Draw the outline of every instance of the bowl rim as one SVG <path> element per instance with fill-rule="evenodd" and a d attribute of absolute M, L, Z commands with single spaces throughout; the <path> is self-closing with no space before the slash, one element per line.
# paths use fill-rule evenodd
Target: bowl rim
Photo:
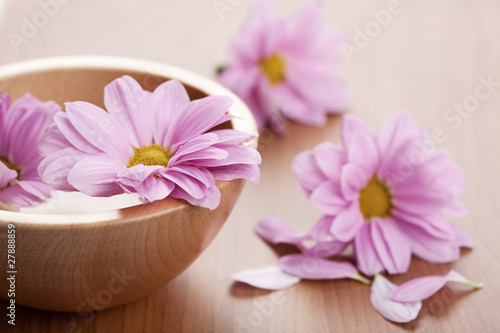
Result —
<path fill-rule="evenodd" d="M 0 79 L 7 79 L 13 77 L 40 72 L 55 70 L 99 69 L 106 70 L 120 70 L 165 77 L 178 80 L 209 95 L 225 95 L 231 97 L 235 102 L 227 112 L 238 117 L 231 120 L 234 129 L 252 134 L 254 138 L 246 144 L 252 147 L 257 148 L 259 134 L 255 120 L 248 106 L 235 94 L 217 82 L 201 75 L 182 68 L 155 61 L 117 56 L 84 55 L 82 56 L 66 56 L 42 58 L 8 64 L 0 66 Z M 106 211 L 90 213 L 62 214 L 36 214 L 0 210 L 0 224 L 11 223 L 42 224 L 48 226 L 59 226 L 81 224 L 92 224 L 98 222 L 108 222 L 120 220 L 122 222 L 150 217 L 159 214 L 159 210 L 152 210 L 151 206 L 156 203 L 141 205 Z M 155 203 L 169 202 L 161 212 L 180 209 L 191 205 L 187 202 L 168 197 Z M 218 181 L 217 184 L 219 188 L 227 186 L 226 182 Z M 126 218 L 132 214 L 134 218 Z"/>

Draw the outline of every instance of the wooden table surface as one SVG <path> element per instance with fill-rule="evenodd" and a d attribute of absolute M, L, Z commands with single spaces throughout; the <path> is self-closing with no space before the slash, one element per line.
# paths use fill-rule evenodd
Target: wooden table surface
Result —
<path fill-rule="evenodd" d="M 388 23 L 362 44 L 354 44 L 358 29 L 374 26 L 374 12 L 388 8 L 393 1 L 355 0 L 324 1 L 324 22 L 343 28 L 349 35 L 352 46 L 359 46 L 357 53 L 341 59 L 338 69 L 352 98 L 348 112 L 358 115 L 377 131 L 388 117 L 401 108 L 407 109 L 429 131 L 439 127 L 446 133 L 446 140 L 437 146 L 450 150 L 454 160 L 466 171 L 467 187 L 461 198 L 470 209 L 470 214 L 455 221 L 470 233 L 477 245 L 473 251 L 464 251 L 459 261 L 452 264 L 429 264 L 414 258 L 407 274 L 390 277 L 393 282 L 400 283 L 416 276 L 445 273 L 453 268 L 471 279 L 485 283 L 484 289 L 473 292 L 455 292 L 446 288 L 424 302 L 419 319 L 407 324 L 394 324 L 383 319 L 372 307 L 369 300 L 369 287 L 348 280 L 304 282 L 278 294 L 233 283 L 228 275 L 239 270 L 277 263 L 277 255 L 294 250 L 284 246 L 271 249 L 254 234 L 253 227 L 260 218 L 271 214 L 283 217 L 299 230 L 308 230 L 320 214 L 298 190 L 290 165 L 296 154 L 325 140 L 339 141 L 340 117 L 331 117 L 326 127 L 312 128 L 290 123 L 288 133 L 280 138 L 266 131 L 262 136 L 262 179 L 260 185 L 248 184 L 227 223 L 214 241 L 195 263 L 176 279 L 154 294 L 127 305 L 84 316 L 73 313 L 57 313 L 18 307 L 16 329 L 20 332 L 223 332 L 391 332 L 395 331 L 498 332 L 500 296 L 500 84 L 493 85 L 491 94 L 456 122 L 451 123 L 444 118 L 446 112 L 456 104 L 470 103 L 482 79 L 500 82 L 500 2 L 492 0 L 400 0 L 398 13 L 387 19 Z M 180 66 L 210 77 L 215 66 L 224 62 L 228 43 L 250 10 L 252 1 L 221 1 L 236 4 L 220 19 L 211 0 L 172 1 L 136 0 L 109 1 L 95 0 L 65 0 L 43 26 L 31 32 L 15 50 L 8 38 L 14 34 L 23 36 L 23 26 L 43 9 L 38 1 L 8 0 L 0 13 L 0 64 L 47 56 L 90 54 L 118 55 L 155 60 Z M 273 0 L 281 13 L 288 15 L 308 2 L 304 0 Z M 3 313 L 0 331 L 7 327 Z M 5 310 L 6 302 L 2 301 L 0 305 Z M 53 4 L 54 0 L 40 1 Z"/>

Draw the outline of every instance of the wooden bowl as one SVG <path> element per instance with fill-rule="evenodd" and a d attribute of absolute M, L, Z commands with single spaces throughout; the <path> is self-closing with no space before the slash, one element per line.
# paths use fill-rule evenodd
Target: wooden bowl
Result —
<path fill-rule="evenodd" d="M 171 198 L 149 204 L 98 213 L 63 215 L 27 214 L 0 210 L 0 296 L 6 300 L 10 284 L 6 277 L 15 274 L 15 300 L 18 304 L 46 310 L 80 312 L 103 309 L 126 303 L 142 297 L 160 288 L 187 268 L 211 242 L 226 220 L 235 204 L 244 184 L 243 180 L 217 182 L 222 198 L 219 207 L 213 210 L 193 206 L 184 201 Z M 41 100 L 53 100 L 61 104 L 68 101 L 86 101 L 103 107 L 103 88 L 112 80 L 126 74 L 132 76 L 147 90 L 152 90 L 168 79 L 177 79 L 185 85 L 191 98 L 195 99 L 210 95 L 228 95 L 236 101 L 228 112 L 240 117 L 226 126 L 257 135 L 257 129 L 251 113 L 242 101 L 225 88 L 210 80 L 178 68 L 148 61 L 111 57 L 84 56 L 43 59 L 0 67 L 0 91 L 10 93 L 13 101 L 28 91 Z M 7 239 L 9 223 L 15 226 L 15 273 L 7 273 Z M 256 139 L 248 144 L 257 147 Z"/>

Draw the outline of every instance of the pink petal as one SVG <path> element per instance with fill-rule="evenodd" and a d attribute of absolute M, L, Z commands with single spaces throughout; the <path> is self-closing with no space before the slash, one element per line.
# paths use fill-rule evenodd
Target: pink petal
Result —
<path fill-rule="evenodd" d="M 172 197 L 185 200 L 189 203 L 193 205 L 207 208 L 213 210 L 218 207 L 221 198 L 221 194 L 218 188 L 214 185 L 207 188 L 204 192 L 205 196 L 200 198 L 196 198 L 189 194 L 182 188 L 178 186 L 175 187 L 171 194 Z"/>
<path fill-rule="evenodd" d="M 331 232 L 331 226 L 335 217 L 326 215 L 324 215 L 313 227 L 310 231 L 309 234 L 312 238 L 318 241 L 323 242 L 332 241 L 335 239 L 334 238 Z"/>
<path fill-rule="evenodd" d="M 71 103 L 66 103 L 66 112 L 70 121 L 77 131 L 91 144 L 102 151 L 115 156 L 124 162 L 128 162 L 133 152 L 131 143 L 131 139 L 137 134 L 128 132 L 126 128 L 123 128 L 117 124 L 115 119 L 107 112 L 92 104 L 84 102 L 73 102 Z"/>
<path fill-rule="evenodd" d="M 72 168 L 80 161 L 88 156 L 88 155 L 75 148 L 65 148 L 51 154 L 41 162 L 38 168 L 38 172 L 43 182 L 58 190 L 69 191 L 77 190 L 67 182 L 68 175 Z"/>
<path fill-rule="evenodd" d="M 356 260 L 357 266 L 365 275 L 372 276 L 384 270 L 382 263 L 380 260 L 373 242 L 371 234 L 371 229 L 373 226 L 369 223 L 365 223 L 361 228 L 356 235 L 354 239 L 354 249 Z"/>
<path fill-rule="evenodd" d="M 16 184 L 27 192 L 37 197 L 38 201 L 43 201 L 51 197 L 53 190 L 53 188 L 46 184 L 38 180 L 22 180 Z"/>
<path fill-rule="evenodd" d="M 331 215 L 335 215 L 337 214 L 346 207 L 348 203 L 344 199 L 340 188 L 340 184 L 332 181 L 328 181 L 319 185 L 312 193 L 310 197 L 311 202 L 320 210 L 326 214 Z"/>
<path fill-rule="evenodd" d="M 251 182 L 255 183 L 259 183 L 260 177 L 260 170 L 258 165 L 241 164 L 237 164 L 233 165 L 224 166 L 216 167 L 210 167 L 210 172 L 216 180 L 226 180 L 228 181 L 236 179 L 245 179 Z"/>
<path fill-rule="evenodd" d="M 458 260 L 460 254 L 459 247 L 455 242 L 454 238 L 448 239 L 441 239 L 433 236 L 421 228 L 411 225 L 404 225 L 404 233 L 407 235 L 406 238 L 411 248 L 412 253 L 424 260 L 434 263 L 446 263 Z"/>
<path fill-rule="evenodd" d="M 0 190 L 7 186 L 9 183 L 16 179 L 18 175 L 16 171 L 9 169 L 5 164 L 0 161 Z"/>
<path fill-rule="evenodd" d="M 162 176 L 170 181 L 183 190 L 191 197 L 195 199 L 200 199 L 206 196 L 208 189 L 211 185 L 208 186 L 194 177 L 171 169 L 167 169 L 166 172 L 162 172 Z"/>
<path fill-rule="evenodd" d="M 323 142 L 315 147 L 313 151 L 314 158 L 319 168 L 330 180 L 338 181 L 342 178 L 340 176 L 342 168 L 346 161 L 345 150 L 329 142 Z"/>
<path fill-rule="evenodd" d="M 405 273 L 408 269 L 411 259 L 411 248 L 407 238 L 407 235 L 401 231 L 397 221 L 391 218 L 372 218 L 370 222 L 372 225 L 372 237 L 373 243 L 377 251 L 378 257 L 389 274 L 396 274 Z"/>
<path fill-rule="evenodd" d="M 417 215 L 404 212 L 402 212 L 396 207 L 392 207 L 391 213 L 396 219 L 404 223 L 410 224 L 420 228 L 424 230 L 436 238 L 448 240 L 453 238 L 454 234 L 451 223 L 439 213 L 435 214 L 421 214 Z"/>
<path fill-rule="evenodd" d="M 365 221 L 361 213 L 359 203 L 355 201 L 345 208 L 341 210 L 335 218 L 331 226 L 330 230 L 334 237 L 340 241 L 344 242 L 348 242 L 352 241 L 355 236 L 363 225 L 364 225 Z"/>
<path fill-rule="evenodd" d="M 370 297 L 371 302 L 376 311 L 380 313 L 385 318 L 388 320 L 399 323 L 404 323 L 412 321 L 417 317 L 422 305 L 421 301 L 413 302 L 397 302 L 392 300 L 389 296 L 391 292 L 397 288 L 397 286 L 393 284 L 380 274 L 377 274 L 372 285 Z"/>
<path fill-rule="evenodd" d="M 287 222 L 280 218 L 273 216 L 269 216 L 260 220 L 255 227 L 255 231 L 262 239 L 271 244 L 285 243 L 294 245 L 300 248 L 304 246 L 303 241 L 309 239 L 308 235 L 301 234 L 295 231 Z"/>
<path fill-rule="evenodd" d="M 148 177 L 130 192 L 137 194 L 144 199 L 144 203 L 148 203 L 164 199 L 171 194 L 175 186 L 172 182 L 162 177 L 153 177 Z"/>
<path fill-rule="evenodd" d="M 350 139 L 353 133 L 357 133 L 363 135 L 369 136 L 373 136 L 372 131 L 361 121 L 356 117 L 347 113 L 343 118 L 341 126 L 341 136 L 344 147 L 348 147 L 350 144 Z"/>
<path fill-rule="evenodd" d="M 453 230 L 455 234 L 455 245 L 459 247 L 474 248 L 474 243 L 472 239 L 468 233 L 458 226 L 454 224 L 451 224 Z"/>
<path fill-rule="evenodd" d="M 331 241 L 319 242 L 315 245 L 303 251 L 304 255 L 323 258 L 328 257 L 341 255 L 347 247 L 349 243 L 345 243 L 337 240 L 333 240 Z"/>
<path fill-rule="evenodd" d="M 135 188 L 141 185 L 148 177 L 159 174 L 161 171 L 165 169 L 163 166 L 153 165 L 155 166 L 146 166 L 142 164 L 139 164 L 129 168 L 124 168 L 117 176 L 117 180 L 120 185 L 129 192 L 133 193 Z"/>
<path fill-rule="evenodd" d="M 234 101 L 230 98 L 225 96 L 210 96 L 197 100 L 191 102 L 185 106 L 182 112 L 182 117 L 179 118 L 174 129 L 174 133 L 172 139 L 172 144 L 180 144 L 200 135 L 210 129 L 217 124 L 219 120 L 227 111 Z"/>
<path fill-rule="evenodd" d="M 123 189 L 117 184 L 117 175 L 126 168 L 120 160 L 101 155 L 94 155 L 86 158 L 77 163 L 69 173 L 68 176 L 68 182 L 79 191 L 90 196 L 99 197 L 107 197 L 118 194 L 123 193 Z"/>
<path fill-rule="evenodd" d="M 321 171 L 321 169 L 317 163 L 313 151 L 304 151 L 295 157 L 292 164 L 292 168 L 296 176 L 299 186 L 308 198 L 311 194 L 319 185 L 328 180 L 327 176 Z"/>
<path fill-rule="evenodd" d="M 349 278 L 363 281 L 367 281 L 358 272 L 354 266 L 349 262 L 339 262 L 318 258 L 308 256 L 300 254 L 293 254 L 282 257 L 279 261 L 279 267 L 286 273 L 304 279 L 316 280 L 329 279 L 338 279 Z"/>
<path fill-rule="evenodd" d="M 412 119 L 410 115 L 407 111 L 399 111 L 388 120 L 383 127 L 378 136 L 378 144 L 382 155 L 386 155 L 395 150 L 397 145 L 402 142 L 409 137 L 415 136 L 420 129 L 420 128 Z"/>
<path fill-rule="evenodd" d="M 126 75 L 113 81 L 104 88 L 104 102 L 107 110 L 113 120 L 121 130 L 128 134 L 127 137 L 129 143 L 134 147 L 138 147 L 151 144 L 153 137 L 152 129 L 154 116 L 152 111 L 153 105 L 149 105 L 147 95 L 138 82 L 128 75 Z"/>
<path fill-rule="evenodd" d="M 170 80 L 163 83 L 156 88 L 150 98 L 149 104 L 151 108 L 151 113 L 154 120 L 153 125 L 153 136 L 154 142 L 166 147 L 172 147 L 172 137 L 175 131 L 173 126 L 176 124 L 176 120 L 182 115 L 182 110 L 190 101 L 189 96 L 184 86 L 178 80 Z"/>
<path fill-rule="evenodd" d="M 0 191 L 0 201 L 7 205 L 18 207 L 25 207 L 34 205 L 40 203 L 40 198 L 35 195 L 28 192 L 21 187 L 17 185 L 11 186 Z"/>
<path fill-rule="evenodd" d="M 90 154 L 98 154 L 104 152 L 92 144 L 80 133 L 70 121 L 66 112 L 59 112 L 54 117 L 54 121 L 58 130 L 54 128 L 50 129 L 38 149 L 42 152 L 48 153 L 46 156 L 59 150 L 63 144 L 65 147 L 67 142 L 72 146 L 81 151 Z M 65 138 L 61 141 L 58 140 L 61 139 L 61 135 Z"/>
<path fill-rule="evenodd" d="M 280 107 L 280 111 L 288 118 L 307 125 L 316 126 L 321 126 L 325 124 L 326 120 L 326 110 L 307 101 L 289 84 L 285 83 L 280 85 L 273 87 L 272 93 L 276 103 Z"/>
<path fill-rule="evenodd" d="M 292 286 L 300 282 L 300 278 L 284 273 L 279 267 L 273 266 L 265 266 L 260 268 L 241 271 L 237 273 L 231 275 L 231 278 L 237 281 L 241 282 L 246 283 L 252 286 L 263 289 L 276 290 L 284 289 Z"/>
<path fill-rule="evenodd" d="M 42 141 L 38 147 L 39 154 L 46 157 L 47 156 L 63 149 L 72 147 L 73 145 L 70 143 L 59 129 L 55 123 L 52 123 L 47 129 L 46 133 Z"/>
<path fill-rule="evenodd" d="M 441 276 L 428 276 L 416 278 L 405 283 L 392 291 L 389 296 L 391 300 L 399 302 L 416 302 L 421 301 L 431 296 L 443 287 L 447 282 L 452 281 L 467 284 L 476 288 L 482 287 L 482 284 L 477 284 L 470 281 L 455 271 L 451 270 L 447 275 Z"/>
<path fill-rule="evenodd" d="M 373 176 L 373 173 L 370 173 L 367 169 L 360 165 L 353 163 L 349 163 L 344 165 L 341 169 L 341 175 L 340 181 L 342 193 L 344 198 L 349 201 L 358 200 L 360 191 L 365 187 Z"/>
<path fill-rule="evenodd" d="M 375 140 L 372 134 L 370 132 L 368 135 L 356 132 L 351 134 L 349 138 L 349 142 L 346 146 L 347 154 L 349 162 L 362 166 L 368 174 L 372 175 L 376 173 L 380 162 L 380 158 L 378 148 L 375 143 Z"/>
<path fill-rule="evenodd" d="M 212 131 L 209 133 L 217 135 L 218 141 L 218 143 L 231 144 L 237 145 L 238 144 L 242 143 L 247 142 L 253 139 L 254 137 L 253 135 L 243 132 L 235 130 L 229 129 L 222 129 L 224 130 L 220 130 Z"/>

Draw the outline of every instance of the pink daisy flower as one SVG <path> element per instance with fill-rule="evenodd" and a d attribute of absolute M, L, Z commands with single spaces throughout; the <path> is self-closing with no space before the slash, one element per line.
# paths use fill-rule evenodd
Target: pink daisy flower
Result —
<path fill-rule="evenodd" d="M 311 5 L 287 20 L 280 18 L 269 2 L 264 0 L 257 2 L 249 20 L 242 25 L 230 48 L 228 64 L 220 76 L 219 81 L 240 96 L 247 104 L 253 112 L 260 129 L 269 124 L 273 130 L 282 131 L 284 126 L 283 116 L 304 124 L 319 126 L 325 124 L 327 113 L 337 113 L 344 110 L 347 100 L 345 91 L 333 68 L 338 58 L 341 43 L 344 39 L 344 34 L 334 29 L 321 27 L 321 9 L 319 1 L 314 1 Z"/>
<path fill-rule="evenodd" d="M 90 196 L 105 197 L 123 193 L 132 193 L 142 197 L 145 203 L 163 199 L 169 196 L 185 200 L 194 205 L 215 209 L 220 201 L 220 192 L 215 184 L 216 180 L 230 180 L 241 178 L 258 183 L 261 157 L 255 149 L 241 144 L 251 139 L 251 135 L 230 129 L 207 131 L 233 118 L 226 113 L 233 101 L 226 96 L 210 96 L 192 102 L 181 82 L 173 80 L 161 84 L 154 92 L 144 91 L 136 81 L 127 75 L 105 86 L 104 100 L 107 111 L 86 102 L 66 103 L 66 111 L 54 115 L 54 125 L 50 128 L 38 150 L 46 157 L 40 165 L 39 172 L 43 180 L 58 190 L 73 191 L 77 190 Z"/>
<path fill-rule="evenodd" d="M 459 167 L 453 164 L 448 153 L 441 150 L 433 150 L 428 147 L 432 142 L 427 133 L 412 120 L 408 113 L 401 112 L 390 118 L 377 137 L 356 117 L 349 115 L 344 116 L 341 130 L 342 148 L 329 143 L 320 144 L 314 150 L 301 153 L 294 159 L 293 168 L 302 190 L 316 206 L 326 214 L 310 232 L 320 243 L 333 244 L 338 248 L 342 248 L 339 244 L 353 242 L 358 268 L 368 276 L 383 271 L 393 274 L 407 272 L 412 253 L 428 262 L 449 262 L 458 260 L 460 246 L 472 247 L 472 241 L 466 233 L 447 220 L 444 215 L 460 216 L 466 213 L 466 209 L 456 198 L 465 188 L 464 175 Z"/>
<path fill-rule="evenodd" d="M 31 95 L 26 94 L 11 105 L 9 94 L 0 95 L 0 202 L 11 206 L 22 207 L 34 205 L 47 199 L 51 196 L 52 188 L 42 182 L 37 172 L 38 165 L 44 159 L 37 153 L 37 146 L 41 141 L 46 129 L 52 121 L 53 115 L 61 109 L 55 102 L 41 102 Z"/>

